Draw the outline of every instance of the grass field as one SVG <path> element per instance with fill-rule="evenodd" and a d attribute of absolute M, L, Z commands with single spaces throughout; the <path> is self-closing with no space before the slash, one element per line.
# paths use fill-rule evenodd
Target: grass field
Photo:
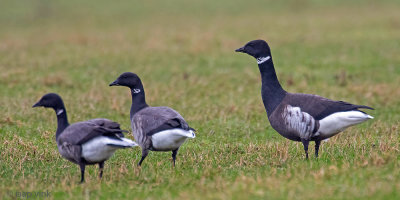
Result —
<path fill-rule="evenodd" d="M 165 1 L 54 1 L 46 0 L 24 1 L 0 0 L 0 199 L 14 199 L 18 192 L 51 192 L 50 199 L 102 199 L 115 198 L 140 199 L 400 199 L 400 3 L 396 1 L 279 1 L 214 1 L 210 0 L 196 1 L 177 0 Z M 58 152 L 55 141 L 56 120 L 54 111 L 42 108 L 32 109 L 32 105 L 45 93 L 56 92 L 64 98 L 70 123 L 104 116 L 121 123 L 123 129 L 130 130 L 129 111 L 131 100 L 128 89 L 107 86 L 121 73 L 126 71 L 136 72 L 143 80 L 149 105 L 170 106 L 180 112 L 193 128 L 198 129 L 197 138 L 187 141 L 179 152 L 176 168 L 172 168 L 170 153 L 150 153 L 140 170 L 136 165 L 140 158 L 140 148 L 118 151 L 106 164 L 103 180 L 98 180 L 98 167 L 87 167 L 85 184 L 79 185 L 79 167 L 61 158 Z M 322 143 L 319 160 L 313 156 L 314 143 L 310 144 L 311 160 L 305 161 L 301 143 L 286 140 L 270 127 L 260 96 L 260 77 L 255 59 L 233 51 L 248 41 L 259 38 L 267 40 L 271 47 L 278 76 L 285 89 L 291 92 L 313 93 L 330 98 L 375 107 L 374 111 L 367 112 L 376 118 L 352 128 Z"/>

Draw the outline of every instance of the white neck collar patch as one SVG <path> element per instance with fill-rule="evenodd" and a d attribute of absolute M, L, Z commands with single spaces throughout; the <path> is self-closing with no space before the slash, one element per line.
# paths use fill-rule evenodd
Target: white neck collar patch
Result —
<path fill-rule="evenodd" d="M 139 89 L 134 89 L 132 90 L 134 94 L 135 92 L 135 94 L 141 92 L 141 90 Z"/>
<path fill-rule="evenodd" d="M 58 109 L 56 113 L 58 115 L 62 114 L 64 111 L 63 109 Z"/>
<path fill-rule="evenodd" d="M 257 63 L 260 64 L 261 64 L 267 61 L 272 57 L 268 56 L 266 57 L 261 57 L 257 58 Z"/>

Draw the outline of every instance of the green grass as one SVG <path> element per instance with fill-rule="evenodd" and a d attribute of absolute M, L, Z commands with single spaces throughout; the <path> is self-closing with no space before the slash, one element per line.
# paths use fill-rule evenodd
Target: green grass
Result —
<path fill-rule="evenodd" d="M 2 0 L 0 6 L 0 199 L 11 199 L 9 192 L 51 191 L 51 199 L 103 199 L 116 198 L 139 199 L 389 199 L 400 199 L 400 135 L 400 3 L 396 1 L 278 1 L 186 1 L 182 0 L 164 1 L 51 1 L 47 0 L 25 1 Z M 136 165 L 140 158 L 140 148 L 119 151 L 106 163 L 103 181 L 97 180 L 98 168 L 91 166 L 87 167 L 85 184 L 79 185 L 79 167 L 61 158 L 57 151 L 54 134 L 56 127 L 54 111 L 47 109 L 31 109 L 32 105 L 45 93 L 56 92 L 64 98 L 71 123 L 101 116 L 120 122 L 123 128 L 130 130 L 129 114 L 130 98 L 127 88 L 111 88 L 107 85 L 124 71 L 134 72 L 141 76 L 150 106 L 171 106 L 181 113 L 193 128 L 198 130 L 197 138 L 187 141 L 178 154 L 176 169 L 171 167 L 170 153 L 151 152 L 140 170 Z M 367 112 L 376 118 L 351 128 L 322 144 L 318 161 L 313 155 L 309 161 L 305 161 L 301 144 L 284 139 L 270 127 L 260 97 L 260 77 L 254 58 L 233 52 L 251 39 L 264 38 L 270 44 L 279 78 L 285 89 L 291 92 L 312 93 L 334 99 L 372 106 L 377 110 Z"/>

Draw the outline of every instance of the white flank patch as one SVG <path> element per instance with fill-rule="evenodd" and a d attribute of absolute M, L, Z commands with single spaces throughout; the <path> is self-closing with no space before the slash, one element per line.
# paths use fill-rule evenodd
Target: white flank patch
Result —
<path fill-rule="evenodd" d="M 64 111 L 63 109 L 58 109 L 56 113 L 58 115 L 62 114 Z"/>
<path fill-rule="evenodd" d="M 268 56 L 266 57 L 261 57 L 257 58 L 257 62 L 258 64 L 262 64 L 263 63 L 271 58 L 272 57 Z"/>
<path fill-rule="evenodd" d="M 152 144 L 153 146 L 156 150 L 167 151 L 178 149 L 186 140 L 188 138 L 195 138 L 195 133 L 191 130 L 187 131 L 182 129 L 176 128 L 177 129 L 172 129 L 158 132 L 153 135 L 152 136 Z"/>
<path fill-rule="evenodd" d="M 103 136 L 99 136 L 92 139 L 82 145 L 82 157 L 89 162 L 98 162 L 106 160 L 110 158 L 118 148 L 126 148 L 130 147 L 137 146 L 137 144 L 131 140 L 126 138 L 120 138 L 124 141 L 114 139 L 107 137 Z M 118 146 L 113 146 L 113 145 L 117 145 Z"/>
<path fill-rule="evenodd" d="M 319 121 L 320 125 L 318 131 L 324 138 L 333 136 L 334 135 L 344 130 L 349 127 L 363 122 L 369 119 L 372 119 L 373 117 L 362 112 L 358 111 L 349 111 L 345 112 L 340 112 L 332 114 L 324 118 Z"/>
<path fill-rule="evenodd" d="M 300 107 L 293 107 L 289 105 L 287 105 L 282 114 L 283 119 L 285 120 L 285 124 L 290 131 L 297 133 L 299 137 L 303 139 L 308 140 L 313 136 L 312 134 L 315 127 L 315 121 L 313 117 L 307 113 L 301 111 Z"/>

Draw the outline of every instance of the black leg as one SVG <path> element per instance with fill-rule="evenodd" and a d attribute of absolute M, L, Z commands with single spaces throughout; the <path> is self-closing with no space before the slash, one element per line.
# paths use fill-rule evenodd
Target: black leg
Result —
<path fill-rule="evenodd" d="M 81 163 L 79 163 L 80 168 L 81 172 L 81 182 L 79 183 L 83 183 L 84 181 L 85 166 L 85 164 Z"/>
<path fill-rule="evenodd" d="M 103 173 L 104 166 L 104 162 L 105 161 L 101 162 L 98 164 L 99 166 L 100 173 L 99 177 L 101 180 Z"/>
<path fill-rule="evenodd" d="M 138 164 L 138 166 L 141 166 L 142 163 L 145 158 L 147 157 L 149 150 L 142 150 L 142 155 L 141 159 Z"/>
<path fill-rule="evenodd" d="M 308 149 L 309 141 L 307 140 L 303 140 L 302 138 L 301 142 L 302 141 L 306 155 L 306 156 L 307 161 L 309 156 L 308 155 Z"/>
<path fill-rule="evenodd" d="M 177 148 L 176 150 L 174 150 L 172 151 L 173 165 L 175 168 L 175 163 L 178 150 Z"/>
<path fill-rule="evenodd" d="M 315 154 L 316 158 L 318 158 L 318 154 L 321 141 L 320 140 L 316 140 L 315 143 Z"/>

